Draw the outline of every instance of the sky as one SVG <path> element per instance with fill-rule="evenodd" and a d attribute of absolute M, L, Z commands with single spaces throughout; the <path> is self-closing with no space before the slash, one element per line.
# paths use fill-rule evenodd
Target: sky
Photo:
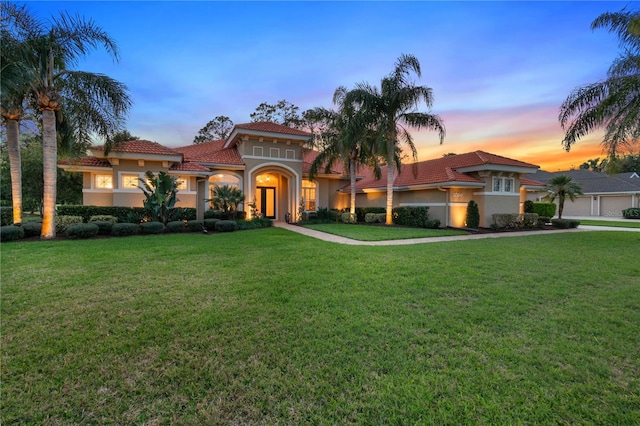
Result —
<path fill-rule="evenodd" d="M 419 110 L 439 115 L 446 126 L 446 138 L 441 146 L 435 132 L 411 131 L 421 161 L 449 154 L 481 150 L 535 164 L 548 171 L 567 170 L 602 155 L 600 131 L 580 140 L 568 153 L 562 146 L 563 132 L 558 120 L 559 107 L 573 89 L 606 78 L 606 71 L 619 52 L 618 38 L 603 29 L 591 30 L 590 24 L 600 13 L 620 11 L 624 6 L 635 8 L 631 2 L 601 1 L 498 1 L 325 2 L 319 1 L 247 2 L 200 1 L 184 2 L 162 1 L 26 1 L 30 10 L 44 21 L 63 12 L 92 19 L 117 42 L 120 58 L 117 63 L 103 50 L 95 50 L 75 64 L 75 69 L 105 74 L 126 84 L 134 101 L 125 126 L 133 135 L 171 147 L 188 146 L 206 122 L 219 115 L 227 116 L 236 124 L 251 122 L 250 115 L 262 101 L 273 104 L 284 99 L 304 110 L 316 107 L 332 108 L 332 94 L 340 85 L 350 89 L 363 82 L 378 86 L 382 78 L 391 72 L 400 54 L 412 54 L 420 61 L 422 74 L 414 83 L 432 88 L 434 100 L 431 110 L 422 104 Z"/>

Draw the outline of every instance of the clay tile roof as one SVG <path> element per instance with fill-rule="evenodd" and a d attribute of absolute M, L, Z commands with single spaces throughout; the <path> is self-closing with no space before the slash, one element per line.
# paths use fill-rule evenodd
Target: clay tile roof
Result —
<path fill-rule="evenodd" d="M 183 162 L 185 163 L 180 163 L 172 165 L 170 168 L 171 171 L 182 171 L 203 172 L 208 172 L 211 170 L 208 168 L 195 163 L 187 162 Z"/>
<path fill-rule="evenodd" d="M 477 151 L 469 153 L 455 155 L 419 162 L 415 164 L 403 164 L 401 172 L 395 176 L 394 187 L 405 187 L 423 185 L 433 185 L 449 183 L 472 183 L 481 184 L 482 182 L 470 175 L 458 171 L 457 169 L 488 164 L 506 166 L 537 168 L 539 166 L 481 151 Z M 378 188 L 386 186 L 387 167 L 383 166 L 381 172 L 381 179 L 376 180 L 372 172 L 368 171 L 365 177 L 356 183 L 357 190 L 369 188 Z M 342 189 L 349 190 L 349 186 Z M 535 184 L 532 179 L 531 184 Z"/>
<path fill-rule="evenodd" d="M 176 151 L 183 154 L 185 161 L 220 164 L 239 165 L 244 165 L 243 161 L 235 147 L 223 149 L 223 146 L 226 140 L 216 140 L 187 146 L 183 147 L 175 148 Z"/>
<path fill-rule="evenodd" d="M 319 154 L 319 151 L 309 150 L 303 150 L 302 158 L 303 166 L 303 173 L 309 173 L 313 162 Z M 331 170 L 331 174 L 343 175 L 344 173 L 343 166 L 342 162 L 335 162 Z M 320 174 L 325 174 L 324 165 L 320 170 Z"/>
<path fill-rule="evenodd" d="M 523 176 L 521 178 L 520 176 L 520 181 L 521 185 L 532 186 L 538 186 L 543 187 L 546 185 L 545 184 L 536 180 L 527 178 Z"/>
<path fill-rule="evenodd" d="M 177 151 L 164 146 L 156 142 L 145 140 L 134 140 L 130 141 L 117 143 L 111 151 L 114 152 L 137 153 L 161 155 L 180 155 Z M 94 149 L 104 150 L 104 146 L 96 146 Z"/>
<path fill-rule="evenodd" d="M 312 134 L 301 130 L 296 129 L 286 126 L 274 123 L 268 122 L 251 122 L 253 123 L 237 124 L 235 127 L 238 129 L 242 129 L 265 132 L 287 134 L 301 136 L 307 136 L 311 138 Z"/>
<path fill-rule="evenodd" d="M 107 161 L 90 156 L 91 157 L 84 157 L 77 159 L 67 159 L 59 160 L 58 164 L 64 165 L 68 165 L 90 167 L 100 167 L 111 168 L 111 164 Z"/>

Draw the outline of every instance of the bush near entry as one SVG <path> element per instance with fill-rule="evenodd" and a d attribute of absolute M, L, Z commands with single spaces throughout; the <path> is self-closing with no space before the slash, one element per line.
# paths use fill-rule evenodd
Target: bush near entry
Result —
<path fill-rule="evenodd" d="M 630 208 L 623 210 L 623 217 L 627 219 L 640 219 L 640 208 Z"/>
<path fill-rule="evenodd" d="M 553 217 L 556 213 L 557 206 L 555 203 L 539 202 L 533 202 L 533 213 L 535 213 L 542 217 Z"/>

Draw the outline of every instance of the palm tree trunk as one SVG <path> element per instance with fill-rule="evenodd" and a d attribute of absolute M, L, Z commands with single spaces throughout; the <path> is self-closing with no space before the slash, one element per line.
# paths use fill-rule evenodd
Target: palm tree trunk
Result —
<path fill-rule="evenodd" d="M 564 200 L 563 198 L 559 198 L 558 214 L 558 218 L 561 219 L 562 219 L 562 216 L 564 204 Z"/>
<path fill-rule="evenodd" d="M 56 237 L 55 220 L 55 209 L 57 190 L 57 147 L 55 123 L 55 112 L 51 110 L 42 110 L 43 136 L 43 167 L 44 189 L 43 221 L 42 226 L 41 239 L 52 239 Z"/>
<path fill-rule="evenodd" d="M 19 122 L 14 119 L 8 119 L 6 122 L 7 142 L 10 170 L 12 196 L 13 214 L 13 223 L 18 224 L 22 223 L 22 185 L 21 162 L 21 157 L 19 141 Z"/>
<path fill-rule="evenodd" d="M 392 158 L 387 158 L 387 186 L 386 209 L 386 216 L 385 225 L 392 225 L 393 223 L 392 217 L 393 201 L 393 195 L 394 173 L 394 163 Z"/>
<path fill-rule="evenodd" d="M 350 201 L 350 213 L 353 218 L 357 212 L 355 212 L 356 206 L 356 176 L 355 165 L 355 161 L 352 157 L 350 160 L 350 182 L 351 186 Z"/>

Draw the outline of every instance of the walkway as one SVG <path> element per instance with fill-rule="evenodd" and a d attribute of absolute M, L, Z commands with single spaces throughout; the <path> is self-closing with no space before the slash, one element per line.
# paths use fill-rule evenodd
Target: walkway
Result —
<path fill-rule="evenodd" d="M 432 237 L 379 241 L 361 241 L 326 233 L 296 225 L 289 224 L 278 221 L 274 221 L 274 226 L 304 235 L 326 241 L 341 244 L 349 245 L 372 246 L 388 246 L 430 243 L 493 238 L 515 237 L 537 235 L 551 233 L 578 232 L 592 230 L 630 230 L 640 232 L 640 229 L 615 228 L 597 227 L 583 227 L 581 226 L 577 229 L 566 229 L 550 230 L 538 232 L 534 231 L 510 232 L 474 234 L 456 236 Z"/>

